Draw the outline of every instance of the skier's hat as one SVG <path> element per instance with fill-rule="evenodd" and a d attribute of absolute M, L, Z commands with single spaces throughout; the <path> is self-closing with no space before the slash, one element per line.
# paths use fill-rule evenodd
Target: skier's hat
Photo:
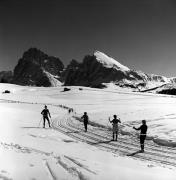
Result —
<path fill-rule="evenodd" d="M 47 108 L 46 104 L 44 107 Z"/>
<path fill-rule="evenodd" d="M 142 123 L 145 124 L 146 124 L 146 120 L 142 120 Z"/>

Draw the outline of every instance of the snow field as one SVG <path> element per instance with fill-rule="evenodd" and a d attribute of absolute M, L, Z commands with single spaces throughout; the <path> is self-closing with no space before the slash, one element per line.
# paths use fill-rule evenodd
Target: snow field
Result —
<path fill-rule="evenodd" d="M 67 92 L 61 92 L 63 88 L 46 88 L 24 87 L 9 85 L 0 86 L 0 91 L 6 89 L 13 89 L 13 93 L 1 95 L 0 108 L 1 117 L 0 122 L 0 155 L 1 159 L 0 164 L 0 178 L 23 180 L 28 179 L 95 179 L 113 179 L 126 180 L 130 179 L 159 180 L 174 180 L 176 176 L 175 170 L 164 168 L 152 163 L 144 162 L 127 157 L 122 157 L 102 150 L 98 148 L 76 140 L 69 137 L 53 129 L 44 129 L 38 127 L 41 117 L 40 113 L 44 104 L 52 104 L 56 105 L 60 104 L 74 108 L 78 117 L 85 111 L 87 111 L 92 121 L 109 126 L 107 119 L 114 114 L 118 114 L 123 122 L 122 128 L 126 128 L 130 131 L 133 125 L 137 126 L 144 117 L 148 120 L 149 127 L 155 129 L 154 124 L 158 125 L 156 131 L 161 135 L 167 136 L 166 132 L 169 132 L 169 128 L 174 127 L 174 106 L 176 99 L 172 98 L 141 96 L 134 94 L 124 94 L 111 92 L 93 91 L 88 88 L 83 88 L 83 91 L 79 91 L 78 88 L 72 88 L 72 90 Z M 66 117 L 67 110 L 52 105 L 48 105 L 51 113 L 52 119 Z M 15 103 L 4 101 L 2 99 L 31 102 L 31 104 L 27 104 Z M 159 125 L 163 120 L 166 131 L 162 131 Z M 172 125 L 166 126 L 168 120 Z M 35 102 L 40 104 L 32 104 Z"/>

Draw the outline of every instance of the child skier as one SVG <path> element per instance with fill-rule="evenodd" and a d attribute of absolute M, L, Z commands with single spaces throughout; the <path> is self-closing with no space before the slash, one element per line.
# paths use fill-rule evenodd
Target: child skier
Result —
<path fill-rule="evenodd" d="M 116 140 L 117 142 L 118 132 L 118 123 L 121 123 L 120 119 L 121 118 L 117 119 L 117 115 L 112 116 L 115 118 L 111 121 L 109 116 L 109 119 L 110 123 L 112 123 L 113 127 L 113 142 L 116 134 Z"/>
<path fill-rule="evenodd" d="M 41 113 L 43 116 L 43 128 L 45 128 L 45 120 L 47 120 L 49 127 L 51 127 L 50 124 L 49 118 L 50 117 L 51 119 L 51 116 L 49 110 L 48 111 L 46 104 L 45 107 L 42 111 Z M 48 114 L 49 116 L 48 118 Z"/>
<path fill-rule="evenodd" d="M 141 130 L 140 134 L 140 138 L 141 152 L 144 152 L 144 144 L 146 137 L 147 132 L 147 128 L 148 128 L 146 124 L 146 120 L 142 120 L 142 125 L 138 128 L 133 127 L 133 129 L 137 130 Z"/>

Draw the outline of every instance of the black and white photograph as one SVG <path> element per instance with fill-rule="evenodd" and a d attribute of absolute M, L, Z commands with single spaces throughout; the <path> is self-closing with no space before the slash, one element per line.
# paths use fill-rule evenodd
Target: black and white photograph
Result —
<path fill-rule="evenodd" d="M 170 0 L 0 0 L 0 179 L 5 180 L 176 180 L 176 0 Z"/>

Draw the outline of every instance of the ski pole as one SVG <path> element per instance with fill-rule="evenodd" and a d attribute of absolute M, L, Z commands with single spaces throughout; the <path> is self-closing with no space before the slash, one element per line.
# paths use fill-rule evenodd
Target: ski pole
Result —
<path fill-rule="evenodd" d="M 50 125 L 54 124 L 53 123 L 51 116 L 50 119 Z"/>
<path fill-rule="evenodd" d="M 38 127 L 40 127 L 41 121 L 42 121 L 42 117 L 41 117 Z"/>
<path fill-rule="evenodd" d="M 109 116 L 109 121 L 111 124 L 110 118 Z"/>

